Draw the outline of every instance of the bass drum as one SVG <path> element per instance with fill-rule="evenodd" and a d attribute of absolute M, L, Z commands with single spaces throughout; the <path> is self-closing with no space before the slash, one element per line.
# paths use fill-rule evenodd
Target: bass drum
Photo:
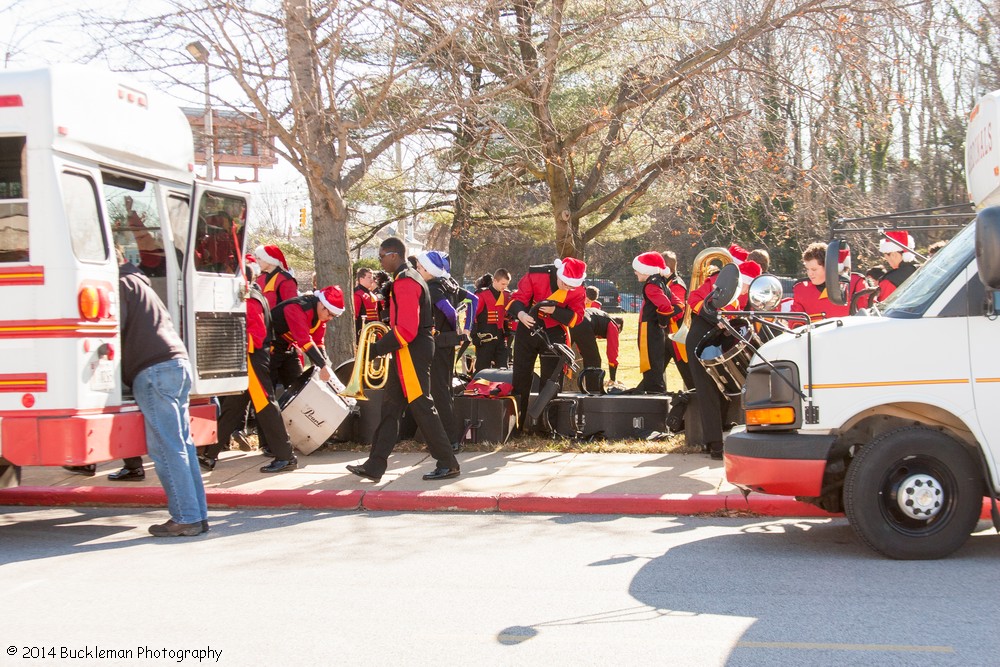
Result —
<path fill-rule="evenodd" d="M 706 371 L 713 379 L 723 394 L 729 397 L 739 397 L 746 379 L 746 372 L 754 352 L 751 345 L 755 348 L 760 346 L 761 342 L 752 324 L 744 319 L 734 319 L 729 322 L 744 340 L 740 340 L 721 329 L 713 330 L 702 339 L 695 351 Z"/>

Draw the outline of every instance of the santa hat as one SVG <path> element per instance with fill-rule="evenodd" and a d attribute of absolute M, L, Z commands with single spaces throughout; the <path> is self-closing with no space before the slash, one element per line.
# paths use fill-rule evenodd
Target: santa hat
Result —
<path fill-rule="evenodd" d="M 435 278 L 440 278 L 450 275 L 450 262 L 447 254 L 436 251 L 424 251 L 417 255 L 417 260 L 423 268 Z"/>
<path fill-rule="evenodd" d="M 649 276 L 657 274 L 668 276 L 670 275 L 670 270 L 667 266 L 662 256 L 656 252 L 645 252 L 635 257 L 632 263 L 632 268 L 637 272 Z"/>
<path fill-rule="evenodd" d="M 261 262 L 277 265 L 287 271 L 288 265 L 284 256 L 280 248 L 275 245 L 260 245 L 255 250 L 255 256 Z"/>
<path fill-rule="evenodd" d="M 852 262 L 851 261 L 850 252 L 849 248 L 843 248 L 838 251 L 838 272 L 842 273 L 846 271 L 850 271 Z"/>
<path fill-rule="evenodd" d="M 762 270 L 759 264 L 754 261 L 744 261 L 739 265 L 740 279 L 741 284 L 748 285 L 756 278 L 761 275 Z"/>
<path fill-rule="evenodd" d="M 563 282 L 571 287 L 578 287 L 582 285 L 586 277 L 586 264 L 582 261 L 576 258 L 569 257 L 561 260 L 559 259 L 554 260 L 554 264 L 557 268 L 557 277 Z"/>
<path fill-rule="evenodd" d="M 915 248 L 914 238 L 906 230 L 892 230 L 884 232 L 885 237 L 880 240 L 879 249 L 881 253 L 901 252 L 903 261 L 908 262 L 912 261 L 915 257 L 911 251 Z"/>
<path fill-rule="evenodd" d="M 342 290 L 339 286 L 328 286 L 320 290 L 315 291 L 314 294 L 319 300 L 321 304 L 335 316 L 341 315 L 344 311 L 344 298 Z"/>
<path fill-rule="evenodd" d="M 749 251 L 736 244 L 732 244 L 728 250 L 733 259 L 733 263 L 738 266 L 745 262 L 750 253 Z"/>

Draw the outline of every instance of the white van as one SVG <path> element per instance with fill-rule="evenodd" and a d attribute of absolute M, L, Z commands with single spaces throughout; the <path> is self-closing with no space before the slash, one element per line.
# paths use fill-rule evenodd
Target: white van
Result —
<path fill-rule="evenodd" d="M 169 100 L 117 74 L 74 65 L 0 74 L 0 304 L 0 485 L 16 484 L 19 465 L 82 465 L 145 453 L 143 420 L 121 379 L 115 243 L 150 279 L 187 345 L 194 373 L 191 410 L 196 444 L 215 442 L 215 407 L 207 397 L 241 391 L 247 387 L 244 285 L 241 268 L 248 201 L 247 194 L 195 182 L 192 131 L 183 113 Z"/>
<path fill-rule="evenodd" d="M 1000 203 L 1000 148 L 997 129 L 1000 91 L 983 99 L 971 115 L 968 139 L 968 183 L 980 214 L 867 317 L 858 316 L 822 321 L 780 336 L 763 345 L 751 361 L 743 391 L 746 426 L 734 429 L 725 441 L 726 474 L 730 482 L 750 491 L 793 496 L 833 512 L 844 511 L 856 532 L 871 548 L 896 559 L 942 558 L 962 546 L 983 512 L 984 497 L 1000 494 L 1000 357 L 995 346 L 1000 334 L 1000 234 L 1000 208 L 983 208 Z M 835 276 L 828 280 L 828 290 L 835 290 Z M 1000 526 L 994 503 L 994 523 Z"/>

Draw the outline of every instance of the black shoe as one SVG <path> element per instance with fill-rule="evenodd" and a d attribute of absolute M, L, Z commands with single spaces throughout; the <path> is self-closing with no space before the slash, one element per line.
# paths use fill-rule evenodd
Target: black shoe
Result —
<path fill-rule="evenodd" d="M 212 471 L 216 465 L 217 459 L 213 458 L 203 455 L 198 455 L 198 461 L 199 465 L 203 470 L 208 471 Z"/>
<path fill-rule="evenodd" d="M 457 467 L 453 468 L 437 467 L 432 472 L 422 476 L 422 479 L 428 481 L 441 480 L 453 478 L 459 476 L 461 470 Z"/>
<path fill-rule="evenodd" d="M 712 460 L 723 460 L 723 443 L 711 443 L 708 447 L 709 454 Z"/>
<path fill-rule="evenodd" d="M 96 464 L 88 464 L 90 465 L 74 466 L 63 466 L 64 469 L 72 473 L 87 476 L 94 476 L 96 471 Z"/>
<path fill-rule="evenodd" d="M 273 458 L 273 454 L 271 450 L 266 445 L 259 448 L 259 453 L 266 457 Z"/>
<path fill-rule="evenodd" d="M 205 521 L 184 524 L 178 523 L 171 519 L 166 522 L 167 523 L 150 526 L 148 530 L 150 534 L 156 537 L 179 537 L 181 536 L 190 537 L 199 535 L 205 532 Z"/>
<path fill-rule="evenodd" d="M 298 461 L 294 456 L 290 459 L 286 460 L 276 459 L 266 466 L 261 467 L 259 472 L 266 473 L 275 473 L 296 470 Z"/>
<path fill-rule="evenodd" d="M 209 523 L 207 519 L 203 519 L 201 523 L 202 528 L 202 532 L 205 533 L 209 532 L 210 528 L 210 527 Z"/>
<path fill-rule="evenodd" d="M 143 468 L 136 468 L 122 467 L 119 471 L 109 474 L 108 479 L 112 481 L 141 481 L 145 479 L 145 473 Z"/>
<path fill-rule="evenodd" d="M 237 444 L 238 449 L 242 451 L 251 451 L 252 447 L 248 439 L 248 435 L 245 431 L 241 430 L 235 432 L 232 436 L 232 438 Z"/>
<path fill-rule="evenodd" d="M 377 483 L 381 480 L 381 475 L 377 476 L 367 471 L 363 465 L 347 465 L 347 470 L 353 474 Z"/>
<path fill-rule="evenodd" d="M 460 442 L 456 442 L 451 444 L 451 448 L 453 453 L 456 454 L 461 452 L 462 450 L 462 443 Z"/>

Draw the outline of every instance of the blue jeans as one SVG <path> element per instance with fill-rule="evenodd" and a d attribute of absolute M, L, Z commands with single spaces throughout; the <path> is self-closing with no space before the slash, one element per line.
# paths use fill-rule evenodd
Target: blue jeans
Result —
<path fill-rule="evenodd" d="M 133 383 L 133 394 L 144 418 L 147 450 L 167 497 L 168 510 L 172 519 L 178 523 L 195 523 L 207 519 L 207 502 L 196 452 L 190 430 L 189 395 L 192 383 L 190 362 L 185 359 L 174 359 L 155 364 L 138 373 Z"/>

